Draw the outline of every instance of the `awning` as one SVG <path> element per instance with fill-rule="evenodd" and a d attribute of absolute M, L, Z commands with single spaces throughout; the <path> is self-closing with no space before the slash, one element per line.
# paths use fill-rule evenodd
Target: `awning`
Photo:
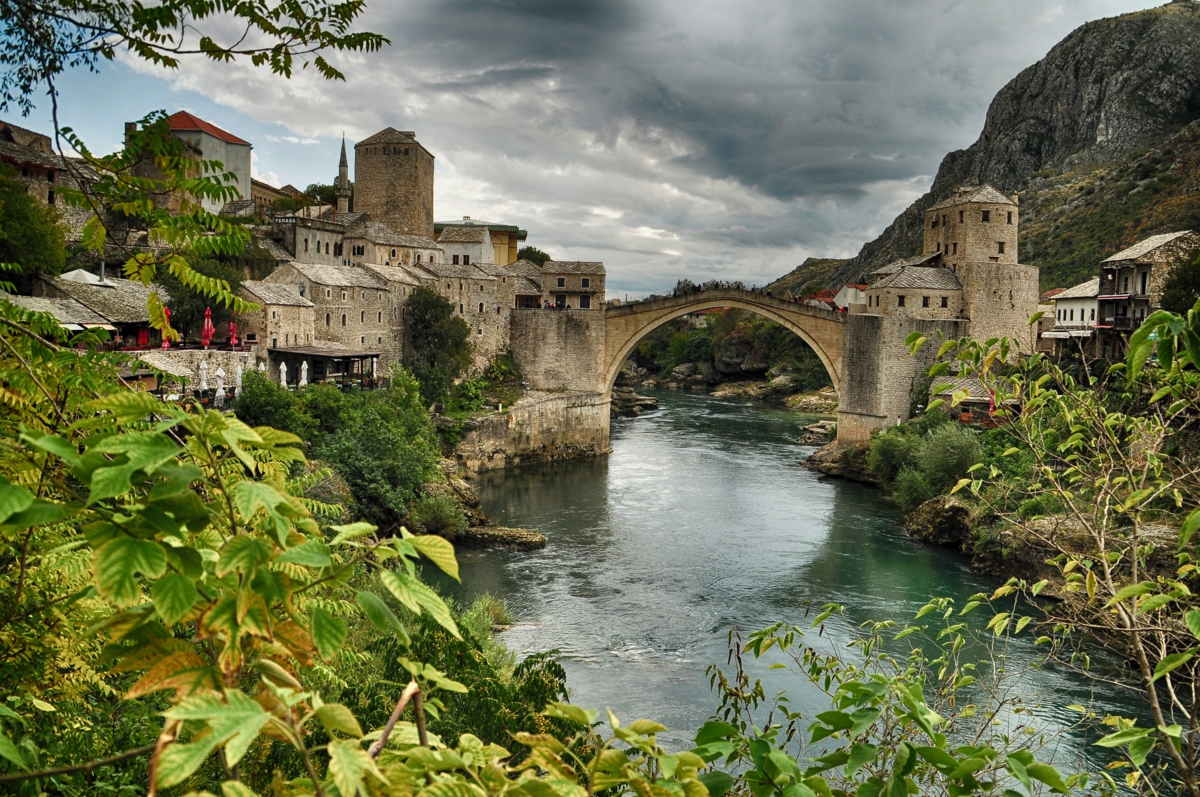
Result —
<path fill-rule="evenodd" d="M 103 323 L 89 323 L 81 325 L 87 329 L 96 329 L 94 328 L 103 329 L 109 331 L 116 332 L 117 328 L 111 324 Z"/>
<path fill-rule="evenodd" d="M 1070 332 L 1063 330 L 1051 330 L 1041 334 L 1041 337 L 1045 339 L 1066 339 L 1070 337 Z"/>
<path fill-rule="evenodd" d="M 68 323 L 60 323 L 59 327 L 66 330 L 74 332 L 84 331 L 84 326 L 78 324 Z"/>
<path fill-rule="evenodd" d="M 1072 337 L 1079 338 L 1083 338 L 1090 337 L 1094 334 L 1094 330 L 1090 329 L 1082 329 L 1078 330 L 1071 330 L 1069 334 Z"/>
<path fill-rule="evenodd" d="M 1097 297 L 1097 300 L 1102 301 L 1115 301 L 1128 300 L 1132 298 L 1133 294 L 1120 294 L 1118 295 L 1101 295 Z"/>

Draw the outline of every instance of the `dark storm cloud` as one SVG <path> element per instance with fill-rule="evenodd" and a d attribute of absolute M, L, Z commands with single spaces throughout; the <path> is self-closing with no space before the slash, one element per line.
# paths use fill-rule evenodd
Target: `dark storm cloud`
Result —
<path fill-rule="evenodd" d="M 508 220 L 530 230 L 530 242 L 563 258 L 606 260 L 610 285 L 621 290 L 662 288 L 681 276 L 712 273 L 759 283 L 788 270 L 806 256 L 850 256 L 928 187 L 942 155 L 977 138 L 988 102 L 997 90 L 1083 21 L 1150 5 L 1144 0 L 1011 0 L 1003 4 L 941 0 L 647 0 L 556 2 L 549 0 L 425 0 L 400 4 L 374 2 L 363 24 L 388 36 L 394 45 L 379 54 L 336 56 L 348 81 L 330 85 L 305 74 L 281 88 L 255 76 L 207 65 L 176 78 L 175 87 L 196 90 L 263 120 L 283 123 L 300 136 L 366 136 L 385 126 L 414 130 L 437 157 L 437 217 L 465 215 Z M 259 163 L 298 183 L 281 165 Z"/>

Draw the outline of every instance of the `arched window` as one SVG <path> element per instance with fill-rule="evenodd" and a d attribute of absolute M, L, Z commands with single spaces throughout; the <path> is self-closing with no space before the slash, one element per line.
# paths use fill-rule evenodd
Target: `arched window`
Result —
<path fill-rule="evenodd" d="M 347 318 L 346 314 L 342 314 L 341 319 L 341 324 L 344 328 L 347 324 Z"/>
<path fill-rule="evenodd" d="M 328 328 L 331 324 L 331 316 L 328 312 L 325 316 L 325 323 Z"/>
<path fill-rule="evenodd" d="M 377 322 L 380 323 L 382 322 L 382 313 L 380 310 L 377 314 Z"/>
<path fill-rule="evenodd" d="M 397 250 L 395 248 L 391 249 L 391 255 L 390 253 L 391 258 L 396 258 L 397 254 Z"/>
<path fill-rule="evenodd" d="M 308 252 L 309 250 L 309 243 L 308 239 L 304 239 L 304 252 Z"/>
<path fill-rule="evenodd" d="M 422 262 L 422 255 L 418 252 L 415 257 L 415 262 L 418 263 Z"/>
<path fill-rule="evenodd" d="M 482 313 L 484 312 L 484 305 L 481 301 L 481 303 L 479 303 L 479 312 Z"/>
<path fill-rule="evenodd" d="M 365 311 L 360 311 L 360 323 L 365 323 Z"/>
<path fill-rule="evenodd" d="M 459 311 L 461 315 L 462 314 L 464 313 L 464 309 L 463 304 L 460 303 L 460 307 Z"/>
<path fill-rule="evenodd" d="M 330 243 L 326 241 L 325 246 L 325 254 L 328 255 L 330 254 Z"/>

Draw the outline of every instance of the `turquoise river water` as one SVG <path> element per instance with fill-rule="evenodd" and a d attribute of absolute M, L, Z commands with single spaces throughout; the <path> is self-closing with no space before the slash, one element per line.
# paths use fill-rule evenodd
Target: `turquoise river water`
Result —
<path fill-rule="evenodd" d="M 972 593 L 994 590 L 996 582 L 973 574 L 962 556 L 910 540 L 897 510 L 870 487 L 809 472 L 799 463 L 814 449 L 793 442 L 810 418 L 764 405 L 674 392 L 658 393 L 662 408 L 641 418 L 614 422 L 610 456 L 484 474 L 476 485 L 484 508 L 499 524 L 537 529 L 549 538 L 544 551 L 461 551 L 463 585 L 456 596 L 463 601 L 486 591 L 505 599 L 518 622 L 500 638 L 519 653 L 559 649 L 575 703 L 595 708 L 611 707 L 620 718 L 650 717 L 668 725 L 667 746 L 682 745 L 717 706 L 704 670 L 710 663 L 726 664 L 728 629 L 754 630 L 780 620 L 808 627 L 812 607 L 835 601 L 846 606 L 846 617 L 827 622 L 825 644 L 841 647 L 866 619 L 892 619 L 904 625 L 931 596 L 951 596 L 962 605 Z M 1027 670 L 1037 651 L 1022 641 L 1005 650 L 1007 667 L 1020 674 L 1018 690 L 1052 731 L 1077 719 L 1066 704 L 1091 704 L 1096 711 L 1129 709 L 1127 694 L 1056 669 Z M 787 689 L 793 706 L 810 715 L 829 707 L 824 697 L 800 676 L 788 670 L 767 670 L 765 662 L 753 666 L 770 694 Z M 1058 741 L 1053 757 L 1065 763 L 1085 754 L 1095 764 L 1080 733 L 1069 732 Z"/>

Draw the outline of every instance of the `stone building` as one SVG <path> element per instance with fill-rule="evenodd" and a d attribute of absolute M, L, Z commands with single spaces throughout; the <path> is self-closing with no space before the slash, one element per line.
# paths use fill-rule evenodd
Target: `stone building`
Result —
<path fill-rule="evenodd" d="M 1100 279 L 1095 277 L 1085 282 L 1057 292 L 1051 297 L 1050 317 L 1053 323 L 1049 329 L 1039 331 L 1039 338 L 1049 344 L 1039 349 L 1053 354 L 1077 350 L 1081 345 L 1084 352 L 1090 356 L 1096 356 L 1095 325 L 1097 321 L 1098 300 Z"/>
<path fill-rule="evenodd" d="M 226 172 L 231 172 L 235 178 L 233 184 L 242 199 L 250 199 L 252 191 L 251 174 L 251 144 L 228 132 L 185 111 L 179 111 L 169 117 L 168 122 L 170 131 L 173 136 L 187 143 L 197 151 L 203 160 L 220 162 Z M 204 199 L 201 204 L 208 212 L 219 213 L 224 205 L 223 201 Z"/>
<path fill-rule="evenodd" d="M 434 224 L 435 235 L 439 241 L 474 242 L 477 236 L 465 237 L 456 232 L 455 228 L 487 228 L 487 242 L 492 246 L 492 251 L 489 255 L 479 251 L 469 250 L 465 253 L 471 255 L 470 262 L 489 262 L 503 266 L 516 262 L 520 244 L 526 240 L 528 233 L 516 226 L 475 220 L 465 215 L 461 221 L 445 222 L 438 222 Z M 464 254 L 463 251 L 452 251 L 448 249 L 448 253 Z"/>
<path fill-rule="evenodd" d="M 248 280 L 242 282 L 240 290 L 244 298 L 259 305 L 260 311 L 242 316 L 240 334 L 245 341 L 259 344 L 259 351 L 312 343 L 315 330 L 314 305 L 292 285 Z"/>
<path fill-rule="evenodd" d="M 1019 203 L 988 185 L 955 190 L 954 195 L 926 210 L 923 253 L 878 270 L 866 290 L 866 304 L 850 304 L 843 353 L 843 383 L 854 383 L 858 389 L 844 398 L 839 409 L 839 441 L 854 443 L 868 440 L 872 432 L 908 418 L 913 407 L 927 403 L 923 376 L 938 348 L 927 344 L 916 357 L 909 354 L 904 341 L 915 331 L 931 341 L 971 336 L 978 340 L 1005 336 L 1019 341 L 1022 351 L 1032 352 L 1038 341 L 1028 322 L 1038 309 L 1038 272 L 1018 262 Z"/>
<path fill-rule="evenodd" d="M 372 220 L 365 213 L 349 214 L 358 218 L 347 228 L 344 235 L 346 256 L 353 262 L 388 266 L 422 264 L 445 260 L 441 245 L 432 239 L 422 236 L 396 233 L 383 223 Z"/>
<path fill-rule="evenodd" d="M 564 261 L 551 261 L 546 262 L 541 268 L 541 290 L 543 302 L 557 308 L 590 309 L 603 307 L 605 302 L 605 272 L 603 264 L 598 262 Z"/>
<path fill-rule="evenodd" d="M 53 299 L 72 299 L 108 321 L 114 328 L 119 345 L 149 347 L 161 344 L 161 334 L 151 327 L 147 303 L 150 294 L 156 291 L 164 304 L 169 304 L 170 296 L 162 286 L 146 286 L 137 281 L 113 278 L 97 281 L 81 282 L 69 278 L 40 275 L 34 282 L 32 295 Z"/>
<path fill-rule="evenodd" d="M 1125 337 L 1140 325 L 1147 315 L 1160 308 L 1163 286 L 1171 266 L 1187 257 L 1200 248 L 1200 236 L 1191 231 L 1178 231 L 1149 237 L 1109 257 L 1100 264 L 1099 288 L 1096 329 L 1099 333 L 1101 356 L 1116 358 L 1122 356 L 1125 350 Z"/>
<path fill-rule="evenodd" d="M 394 233 L 434 238 L 434 156 L 419 143 L 412 131 L 398 131 L 389 127 L 355 144 L 355 209 L 388 226 Z"/>

